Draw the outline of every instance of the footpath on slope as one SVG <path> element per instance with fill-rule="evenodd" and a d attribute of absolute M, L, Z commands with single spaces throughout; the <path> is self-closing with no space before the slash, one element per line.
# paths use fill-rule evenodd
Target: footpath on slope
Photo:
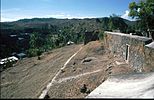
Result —
<path fill-rule="evenodd" d="M 61 70 L 57 71 L 59 72 L 57 73 L 56 74 L 53 78 L 49 84 L 48 82 L 48 84 L 45 89 L 44 89 L 39 97 L 41 99 L 45 98 L 45 97 L 47 94 L 49 90 L 52 85 L 53 84 L 55 84 L 53 83 L 57 80 L 55 80 L 60 73 L 66 66 L 73 57 L 77 54 L 78 54 L 78 52 L 83 48 L 81 47 L 78 51 L 71 56 L 65 63 L 63 67 L 62 66 Z"/>

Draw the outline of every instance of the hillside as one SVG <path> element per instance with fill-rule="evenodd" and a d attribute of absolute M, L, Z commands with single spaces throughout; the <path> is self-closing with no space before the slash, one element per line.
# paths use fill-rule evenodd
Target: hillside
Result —
<path fill-rule="evenodd" d="M 77 33 L 83 30 L 92 30 L 101 29 L 101 28 L 105 30 L 109 30 L 109 28 L 110 18 L 106 17 L 102 18 L 94 18 L 76 19 L 65 19 L 47 18 L 40 18 L 26 19 L 22 19 L 17 21 L 11 22 L 1 22 L 1 24 L 2 34 L 8 31 L 16 33 L 19 32 L 29 32 L 31 33 L 33 31 L 40 31 L 44 29 L 50 30 L 52 32 L 56 32 L 56 31 L 65 27 L 69 27 L 73 29 L 71 30 L 76 33 Z M 117 28 L 121 29 L 122 27 L 121 25 L 123 25 L 123 28 L 126 27 L 131 26 L 135 23 L 132 21 L 128 21 L 130 20 L 123 19 L 119 17 L 111 17 L 111 22 L 113 22 L 113 26 L 116 28 Z M 33 29 L 35 30 L 32 30 Z M 54 30 L 55 29 L 57 30 Z"/>
<path fill-rule="evenodd" d="M 79 43 L 83 43 L 84 39 L 84 33 L 86 32 L 90 32 L 98 34 L 106 30 L 111 30 L 109 31 L 116 30 L 120 30 L 121 32 L 128 33 L 132 31 L 133 31 L 134 23 L 136 22 L 126 20 L 119 17 L 105 17 L 103 18 L 95 18 L 75 19 L 65 19 L 45 18 L 44 18 L 22 19 L 17 21 L 11 22 L 1 22 L 1 29 L 0 46 L 1 50 L 0 51 L 4 53 L 2 53 L 0 58 L 2 59 L 7 57 L 12 56 L 12 53 L 24 53 L 28 56 L 28 50 L 31 48 L 30 41 L 35 39 L 30 37 L 34 34 L 34 37 L 38 37 L 38 38 L 34 40 L 42 41 L 38 47 L 42 47 L 37 49 L 44 51 L 58 47 L 66 46 L 65 45 L 66 43 L 71 40 L 77 44 Z"/>
<path fill-rule="evenodd" d="M 60 72 L 51 86 L 48 92 L 49 99 L 50 98 L 83 98 L 85 97 L 93 90 L 103 82 L 111 75 L 123 73 L 134 73 L 133 69 L 131 69 L 129 65 L 125 63 L 123 59 L 121 59 L 121 57 L 117 55 L 113 55 L 98 41 L 95 41 L 91 42 L 86 45 L 78 44 L 80 45 L 72 45 L 59 48 L 45 53 L 41 55 L 41 60 L 37 60 L 37 57 L 27 58 L 24 59 L 19 61 L 14 67 L 11 67 L 2 72 L 1 73 L 1 98 L 38 98 L 42 92 L 46 87 L 53 79 L 58 72 L 60 71 Z M 66 65 L 65 64 L 72 55 L 80 49 L 82 46 L 82 48 Z M 81 87 L 85 84 L 87 88 L 87 92 L 81 92 Z M 62 71 L 61 68 L 65 65 L 65 67 Z"/>

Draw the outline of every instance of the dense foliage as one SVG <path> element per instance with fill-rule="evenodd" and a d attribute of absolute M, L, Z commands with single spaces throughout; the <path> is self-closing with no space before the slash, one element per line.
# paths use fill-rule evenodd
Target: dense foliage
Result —
<path fill-rule="evenodd" d="M 147 34 L 148 38 L 150 36 L 151 37 L 153 37 L 149 35 L 153 35 L 154 33 L 153 29 L 154 31 L 154 0 L 141 0 L 138 2 L 133 2 L 129 4 L 129 10 L 130 8 L 129 16 L 138 20 L 138 24 L 137 25 L 139 26 L 137 26 L 139 30 L 143 32 L 145 31 L 144 35 L 145 34 Z"/>

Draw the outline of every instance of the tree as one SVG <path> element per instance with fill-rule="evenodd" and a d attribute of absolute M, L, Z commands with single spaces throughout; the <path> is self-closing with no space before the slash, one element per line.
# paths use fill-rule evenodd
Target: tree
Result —
<path fill-rule="evenodd" d="M 124 21 L 122 18 L 118 17 L 118 15 L 112 14 L 113 15 L 109 17 L 109 22 L 108 23 L 109 29 L 110 31 L 117 30 L 121 30 L 119 31 L 125 33 L 128 26 Z"/>
<path fill-rule="evenodd" d="M 104 38 L 104 33 L 105 35 L 104 31 L 100 30 L 102 31 L 99 31 L 98 38 L 99 36 L 99 40 L 103 40 Z"/>
<path fill-rule="evenodd" d="M 154 0 L 142 0 L 136 3 L 137 2 L 134 2 L 130 3 L 129 5 L 130 13 L 129 11 L 129 16 L 131 16 L 133 18 L 137 19 L 139 22 L 140 29 L 141 31 L 145 31 L 147 32 L 147 36 L 150 37 L 151 37 L 152 33 L 150 32 L 153 28 L 154 30 Z"/>
<path fill-rule="evenodd" d="M 30 48 L 38 48 L 42 46 L 43 46 L 44 42 L 44 40 L 42 36 L 40 36 L 42 35 L 36 32 L 35 32 L 30 35 L 30 39 L 29 44 L 30 44 Z"/>
<path fill-rule="evenodd" d="M 40 56 L 43 50 L 42 49 L 43 44 L 44 46 L 44 41 L 42 37 L 39 33 L 33 32 L 35 33 L 33 33 L 30 35 L 30 39 L 29 43 L 30 47 L 27 52 L 28 56 L 31 56 L 29 57 L 34 56 Z"/>
<path fill-rule="evenodd" d="M 110 16 L 108 26 L 109 26 L 109 30 L 111 30 L 115 29 L 114 25 L 113 24 L 113 20 L 112 16 Z"/>

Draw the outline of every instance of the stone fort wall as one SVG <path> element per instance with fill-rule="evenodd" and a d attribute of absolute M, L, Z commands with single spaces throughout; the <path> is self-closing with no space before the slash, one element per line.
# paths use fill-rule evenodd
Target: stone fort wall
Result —
<path fill-rule="evenodd" d="M 154 43 L 151 38 L 144 37 L 133 35 L 120 33 L 110 32 L 105 31 L 105 36 L 104 41 L 105 45 L 113 54 L 117 54 L 121 56 L 126 62 L 127 63 L 131 65 L 134 69 L 135 70 L 138 72 L 146 71 L 146 72 L 150 71 L 154 71 Z"/>

